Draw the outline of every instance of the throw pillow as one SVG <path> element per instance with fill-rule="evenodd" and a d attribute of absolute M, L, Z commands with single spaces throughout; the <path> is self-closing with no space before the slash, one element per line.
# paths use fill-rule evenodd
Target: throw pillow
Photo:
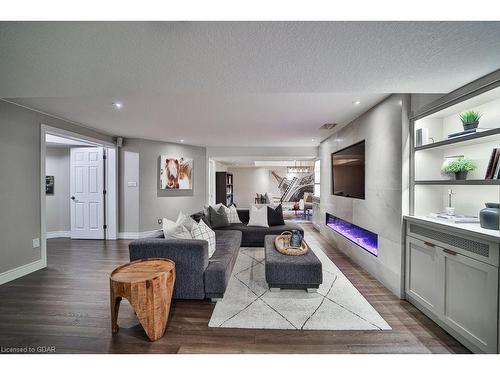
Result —
<path fill-rule="evenodd" d="M 165 239 L 192 239 L 190 232 L 180 223 L 174 222 L 166 218 L 163 218 L 162 223 L 163 231 Z"/>
<path fill-rule="evenodd" d="M 229 208 L 228 220 L 230 224 L 237 223 L 241 223 L 241 221 L 238 214 L 237 209 L 235 205 L 231 205 Z"/>
<path fill-rule="evenodd" d="M 210 217 L 210 223 L 211 228 L 216 228 L 225 227 L 229 225 L 229 222 L 225 206 L 220 206 L 218 210 L 216 210 L 211 206 L 209 207 Z"/>
<path fill-rule="evenodd" d="M 272 206 L 267 206 L 267 211 L 268 225 L 270 226 L 285 225 L 283 217 L 283 213 L 282 206 L 280 203 L 276 208 L 270 207 Z"/>
<path fill-rule="evenodd" d="M 194 224 L 196 224 L 196 222 L 192 217 L 188 216 L 182 220 L 180 224 L 184 226 L 189 232 L 192 230 Z"/>
<path fill-rule="evenodd" d="M 267 212 L 267 206 L 265 206 L 258 208 L 256 206 L 252 206 L 250 210 L 250 216 L 248 226 L 269 227 L 268 223 Z"/>
<path fill-rule="evenodd" d="M 193 239 L 197 239 L 204 240 L 208 242 L 208 257 L 211 258 L 214 253 L 216 249 L 216 238 L 215 233 L 212 229 L 207 226 L 203 220 L 199 220 L 201 222 L 194 224 L 191 233 Z"/>

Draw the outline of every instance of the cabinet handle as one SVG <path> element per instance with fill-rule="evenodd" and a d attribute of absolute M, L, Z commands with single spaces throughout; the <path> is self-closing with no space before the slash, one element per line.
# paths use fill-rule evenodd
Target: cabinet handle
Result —
<path fill-rule="evenodd" d="M 457 252 L 451 250 L 445 249 L 442 250 L 446 253 L 454 256 L 457 255 Z"/>
<path fill-rule="evenodd" d="M 423 241 L 425 242 L 423 243 L 427 246 L 431 247 L 435 247 L 436 245 L 432 243 L 428 242 Z"/>

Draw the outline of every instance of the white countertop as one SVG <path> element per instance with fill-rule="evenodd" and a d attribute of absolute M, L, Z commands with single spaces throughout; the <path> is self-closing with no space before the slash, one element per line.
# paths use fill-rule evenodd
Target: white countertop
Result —
<path fill-rule="evenodd" d="M 496 230 L 491 230 L 482 228 L 478 223 L 453 223 L 446 220 L 434 218 L 423 216 L 407 216 L 405 215 L 403 219 L 416 222 L 425 222 L 437 224 L 442 225 L 452 230 L 461 232 L 466 234 L 471 232 L 478 237 L 480 237 L 491 241 L 492 240 L 495 242 L 500 242 L 500 231 Z"/>

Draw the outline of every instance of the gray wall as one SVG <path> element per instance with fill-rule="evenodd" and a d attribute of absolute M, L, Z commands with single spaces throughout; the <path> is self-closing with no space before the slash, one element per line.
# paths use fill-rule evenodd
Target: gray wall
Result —
<path fill-rule="evenodd" d="M 60 231 L 70 231 L 70 159 L 70 147 L 46 147 L 46 175 L 54 176 L 54 195 L 46 195 L 46 228 L 47 232 Z"/>
<path fill-rule="evenodd" d="M 319 150 L 321 161 L 321 212 L 322 218 L 321 233 L 331 240 L 333 244 L 373 275 L 398 296 L 401 296 L 402 258 L 402 147 L 403 128 L 408 123 L 402 118 L 406 112 L 402 106 L 407 106 L 409 101 L 406 95 L 392 95 L 362 115 L 321 143 Z M 331 153 L 362 140 L 366 140 L 365 200 L 354 199 L 331 195 Z M 378 234 L 379 238 L 378 258 L 342 237 L 324 225 L 326 212 L 328 212 Z"/>
<path fill-rule="evenodd" d="M 138 167 L 138 213 L 132 210 L 120 209 L 119 232 L 131 232 L 135 227 L 135 214 L 139 219 L 138 224 L 139 232 L 154 230 L 161 227 L 157 222 L 158 218 L 176 219 L 180 209 L 189 215 L 202 209 L 207 197 L 207 181 L 206 177 L 207 169 L 206 149 L 202 147 L 138 139 L 125 139 L 125 145 L 120 150 L 120 172 L 119 181 L 124 181 L 126 175 L 134 176 L 134 171 L 137 167 L 135 160 L 128 163 L 124 156 L 126 152 L 136 153 L 139 160 Z M 164 154 L 188 158 L 192 158 L 194 162 L 193 171 L 193 189 L 189 191 L 168 191 L 159 189 L 159 157 Z M 128 202 L 124 200 L 119 208 L 127 206 Z M 130 190 L 129 186 L 124 186 L 124 190 Z"/>
<path fill-rule="evenodd" d="M 32 249 L 32 239 L 40 237 L 40 208 L 41 204 L 40 183 L 40 142 L 41 124 L 57 127 L 107 141 L 112 141 L 111 137 L 95 132 L 89 129 L 27 109 L 0 100 L 0 213 L 0 273 L 22 266 L 40 259 L 41 255 L 40 248 Z"/>

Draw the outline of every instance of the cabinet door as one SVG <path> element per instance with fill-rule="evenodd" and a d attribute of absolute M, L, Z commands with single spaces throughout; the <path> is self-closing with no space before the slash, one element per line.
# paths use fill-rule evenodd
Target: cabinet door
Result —
<path fill-rule="evenodd" d="M 442 298 L 443 307 L 441 319 L 448 325 L 485 352 L 490 353 L 496 353 L 497 347 L 497 332 L 498 327 L 497 314 L 498 292 L 498 269 L 490 265 L 445 249 L 439 250 L 439 258 L 444 294 Z"/>
<path fill-rule="evenodd" d="M 438 314 L 438 300 L 439 296 L 438 275 L 437 248 L 431 244 L 407 236 L 406 253 L 406 275 L 405 279 L 406 287 L 406 293 L 419 302 L 433 313 Z"/>

